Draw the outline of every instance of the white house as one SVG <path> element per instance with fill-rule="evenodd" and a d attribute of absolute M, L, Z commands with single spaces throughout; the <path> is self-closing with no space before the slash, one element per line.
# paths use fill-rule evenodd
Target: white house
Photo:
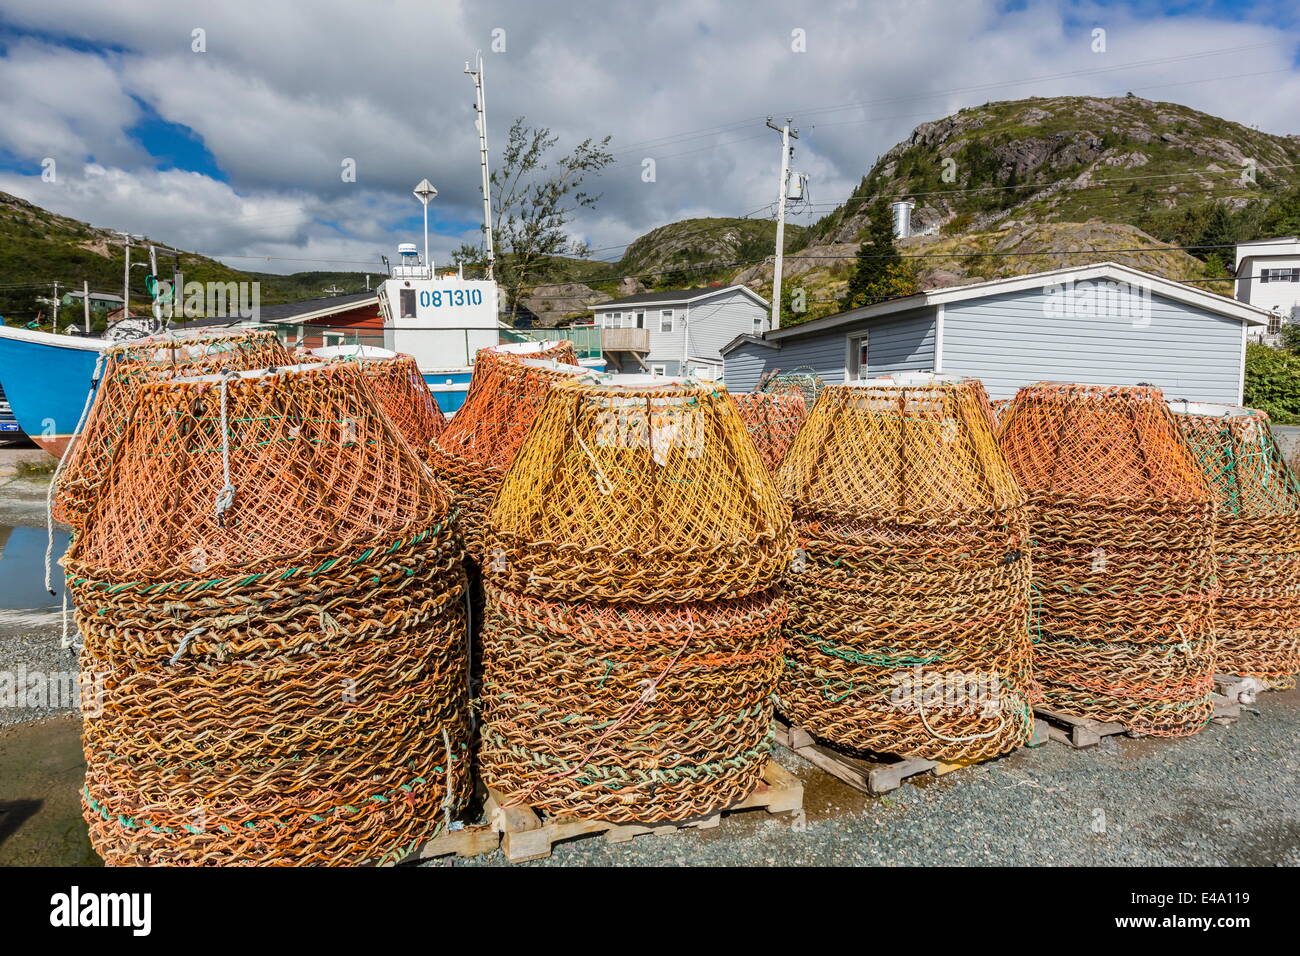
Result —
<path fill-rule="evenodd" d="M 1237 299 L 1274 314 L 1267 328 L 1252 332 L 1252 339 L 1274 339 L 1283 323 L 1300 322 L 1300 238 L 1293 236 L 1241 243 L 1236 246 L 1236 286 L 1235 295 Z"/>
<path fill-rule="evenodd" d="M 721 377 L 723 365 L 722 347 L 740 334 L 761 335 L 769 328 L 769 302 L 741 284 L 727 287 L 701 288 L 643 293 L 619 298 L 594 306 L 595 324 L 602 329 L 602 349 L 611 368 L 670 376 L 685 375 L 714 379 Z"/>

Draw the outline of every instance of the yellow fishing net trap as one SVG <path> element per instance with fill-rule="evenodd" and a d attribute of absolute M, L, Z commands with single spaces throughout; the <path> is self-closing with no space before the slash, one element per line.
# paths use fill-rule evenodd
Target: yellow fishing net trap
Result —
<path fill-rule="evenodd" d="M 477 352 L 474 371 L 464 403 L 428 448 L 427 461 L 435 476 L 446 486 L 458 508 L 467 551 L 477 560 L 481 558 L 482 524 L 503 477 L 553 384 L 591 373 L 576 364 L 574 349 L 570 342 L 493 347 Z"/>
<path fill-rule="evenodd" d="M 760 392 L 733 395 L 741 416 L 765 464 L 774 471 L 782 460 L 807 416 L 808 408 L 803 395 L 798 389 L 780 392 Z"/>
<path fill-rule="evenodd" d="M 1215 657 L 1211 612 L 1216 592 L 1213 549 L 1214 508 L 1209 487 L 1157 388 L 1046 384 L 1023 387 L 1002 415 L 1000 440 L 1010 466 L 1029 497 L 1036 599 L 1034 663 L 1047 710 L 1118 723 L 1147 734 L 1173 736 L 1196 733 L 1209 721 Z"/>
<path fill-rule="evenodd" d="M 82 670 L 95 681 L 96 705 L 85 713 L 83 740 L 87 769 L 83 801 L 93 847 L 110 864 L 354 864 L 398 859 L 444 825 L 470 796 L 469 724 L 462 554 L 448 501 L 374 400 L 357 365 L 332 363 L 181 378 L 141 386 L 84 530 L 64 559 L 82 641 Z"/>
<path fill-rule="evenodd" d="M 89 408 L 83 424 L 61 463 L 53 488 L 53 517 L 79 530 L 92 503 L 137 392 L 142 385 L 179 376 L 217 371 L 223 368 L 242 369 L 288 365 L 291 359 L 271 331 L 250 330 L 233 332 L 175 333 L 150 337 L 106 348 L 97 365 Z"/>
<path fill-rule="evenodd" d="M 951 760 L 981 758 L 1010 750 L 1026 742 L 1032 728 L 1027 525 L 1024 500 L 999 450 L 976 384 L 939 376 L 911 376 L 826 387 L 776 475 L 781 492 L 791 506 L 799 550 L 786 578 L 788 603 L 786 664 L 778 689 L 778 707 L 792 723 L 833 744 L 857 750 Z"/>
<path fill-rule="evenodd" d="M 1216 664 L 1219 673 L 1254 677 L 1275 690 L 1294 687 L 1300 666 L 1300 484 L 1275 441 L 1267 413 L 1237 406 L 1175 401 L 1168 404 L 1182 433 L 1209 482 L 1217 507 L 1215 551 L 1221 593 L 1215 605 Z"/>
<path fill-rule="evenodd" d="M 351 362 L 358 365 L 380 404 L 398 430 L 422 459 L 427 456 L 429 445 L 447 427 L 447 420 L 430 391 L 414 358 L 409 355 L 371 346 L 350 346 L 346 345 L 313 349 L 303 357 L 309 360 Z"/>
<path fill-rule="evenodd" d="M 512 802 L 605 821 L 659 822 L 713 813 L 743 799 L 758 783 L 770 749 L 773 689 L 781 666 L 783 599 L 775 586 L 792 549 L 788 514 L 729 396 L 712 384 L 641 376 L 616 376 L 597 384 L 574 381 L 554 387 L 507 475 L 487 522 L 484 576 L 488 606 L 483 636 L 481 771 L 486 784 Z"/>

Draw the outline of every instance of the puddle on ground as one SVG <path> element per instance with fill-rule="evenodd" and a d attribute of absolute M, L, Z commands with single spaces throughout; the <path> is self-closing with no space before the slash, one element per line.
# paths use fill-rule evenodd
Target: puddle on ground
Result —
<path fill-rule="evenodd" d="M 44 563 L 47 544 L 47 531 L 43 528 L 28 526 L 13 526 L 0 525 L 0 609 L 15 610 L 55 610 L 62 606 L 62 570 L 56 563 L 53 568 L 52 585 L 57 593 L 52 597 L 44 586 Z M 70 536 L 67 532 L 56 528 L 55 532 L 53 560 L 57 562 L 67 548 Z"/>
<path fill-rule="evenodd" d="M 80 718 L 70 716 L 0 728 L 0 866 L 102 866 L 90 845 L 79 796 L 84 777 L 84 764 L 80 741 Z"/>

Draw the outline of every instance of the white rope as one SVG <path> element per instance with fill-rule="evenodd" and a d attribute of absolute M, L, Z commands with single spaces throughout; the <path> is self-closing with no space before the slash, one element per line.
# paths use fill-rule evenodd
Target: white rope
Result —
<path fill-rule="evenodd" d="M 215 517 L 219 528 L 224 526 L 224 514 L 232 506 L 236 491 L 230 479 L 230 439 L 228 427 L 228 382 L 239 374 L 232 370 L 226 372 L 222 377 L 220 385 L 221 393 L 221 420 L 223 485 L 215 497 Z"/>
<path fill-rule="evenodd" d="M 926 731 L 939 740 L 954 743 L 963 743 L 992 738 L 1002 732 L 1006 724 L 1005 704 L 999 699 L 998 718 L 998 726 L 992 730 L 981 734 L 975 734 L 963 737 L 956 737 L 948 736 L 937 731 L 929 724 L 924 707 L 924 690 L 914 696 L 918 714 Z"/>
<path fill-rule="evenodd" d="M 444 818 L 444 831 L 450 831 L 452 822 L 451 815 L 451 809 L 453 801 L 452 754 L 450 741 L 447 729 L 444 725 L 441 729 L 447 760 L 447 768 L 444 776 L 445 780 L 445 792 L 443 804 Z"/>
<path fill-rule="evenodd" d="M 92 403 L 98 388 L 105 361 L 105 355 L 102 351 L 97 358 L 92 375 L 92 381 L 79 419 L 52 476 L 47 489 L 46 505 L 47 513 L 47 544 L 44 569 L 44 584 L 47 591 L 52 595 L 56 593 L 52 587 L 52 574 L 54 539 L 53 502 L 59 479 L 66 463 L 70 460 L 74 448 L 84 426 Z"/>

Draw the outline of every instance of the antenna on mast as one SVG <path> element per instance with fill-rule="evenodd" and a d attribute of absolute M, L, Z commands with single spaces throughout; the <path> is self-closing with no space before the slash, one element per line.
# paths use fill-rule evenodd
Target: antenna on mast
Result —
<path fill-rule="evenodd" d="M 474 107 L 476 115 L 476 127 L 479 136 L 481 167 L 481 189 L 483 200 L 483 207 L 486 259 L 486 277 L 490 282 L 494 276 L 494 249 L 490 187 L 489 160 L 486 125 L 485 100 L 483 77 L 483 63 L 481 52 L 477 50 L 474 69 L 466 62 L 464 72 L 473 78 L 476 97 Z"/>

